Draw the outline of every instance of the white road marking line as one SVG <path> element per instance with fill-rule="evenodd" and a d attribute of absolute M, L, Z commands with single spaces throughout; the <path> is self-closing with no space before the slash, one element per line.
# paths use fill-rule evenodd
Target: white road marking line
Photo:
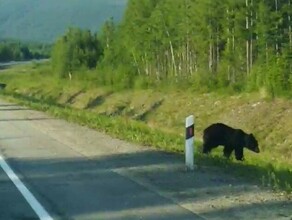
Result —
<path fill-rule="evenodd" d="M 21 193 L 26 200 L 41 220 L 53 220 L 53 219 L 44 208 L 37 200 L 33 195 L 27 188 L 20 180 L 18 177 L 6 162 L 2 156 L 0 154 L 0 164 L 2 168 L 6 173 L 10 179 Z"/>

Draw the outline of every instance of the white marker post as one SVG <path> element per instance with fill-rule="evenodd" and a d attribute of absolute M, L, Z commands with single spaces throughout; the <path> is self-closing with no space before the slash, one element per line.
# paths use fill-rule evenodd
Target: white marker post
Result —
<path fill-rule="evenodd" d="M 195 116 L 191 115 L 186 118 L 186 123 L 185 125 L 186 129 L 186 133 L 185 150 L 185 162 L 188 169 L 193 170 L 194 168 L 194 117 Z"/>

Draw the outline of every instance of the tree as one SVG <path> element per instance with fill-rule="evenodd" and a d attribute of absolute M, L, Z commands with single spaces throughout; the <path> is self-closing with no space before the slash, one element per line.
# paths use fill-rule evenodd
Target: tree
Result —
<path fill-rule="evenodd" d="M 52 54 L 52 64 L 54 69 L 60 76 L 65 77 L 69 74 L 71 74 L 82 67 L 87 68 L 95 68 L 103 53 L 102 49 L 101 44 L 96 35 L 92 35 L 90 31 L 87 30 L 83 31 L 79 29 L 70 28 L 65 35 L 58 39 L 54 46 Z"/>

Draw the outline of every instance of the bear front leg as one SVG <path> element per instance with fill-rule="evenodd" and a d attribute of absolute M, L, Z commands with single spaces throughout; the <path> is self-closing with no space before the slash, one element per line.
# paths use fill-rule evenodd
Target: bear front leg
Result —
<path fill-rule="evenodd" d="M 224 145 L 224 150 L 223 151 L 224 155 L 226 158 L 230 158 L 230 156 L 233 150 L 231 147 L 225 146 Z"/>
<path fill-rule="evenodd" d="M 203 145 L 203 153 L 205 154 L 209 154 L 214 147 L 214 145 L 212 143 L 208 142 L 204 142 Z"/>
<path fill-rule="evenodd" d="M 243 147 L 239 147 L 235 148 L 235 156 L 237 160 L 243 161 L 244 160 L 243 153 Z"/>
<path fill-rule="evenodd" d="M 205 154 L 209 154 L 211 150 L 207 145 L 203 145 L 203 153 Z"/>

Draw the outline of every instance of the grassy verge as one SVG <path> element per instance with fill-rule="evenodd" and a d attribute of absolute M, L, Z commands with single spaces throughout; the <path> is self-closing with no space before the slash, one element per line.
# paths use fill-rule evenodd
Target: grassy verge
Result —
<path fill-rule="evenodd" d="M 188 100 L 185 96 L 191 96 L 176 92 L 170 99 L 169 104 L 166 97 L 164 102 L 154 114 L 150 112 L 139 112 L 131 117 L 124 117 L 137 107 L 140 101 L 144 104 L 143 109 L 147 107 L 147 102 L 149 102 L 149 109 L 153 110 L 160 99 L 157 99 L 157 93 L 150 93 L 145 96 L 145 91 L 131 91 L 123 92 L 119 91 L 116 100 L 109 101 L 106 96 L 96 96 L 97 91 L 94 86 L 86 84 L 81 81 L 72 81 L 60 80 L 56 78 L 47 76 L 48 67 L 42 67 L 32 65 L 10 69 L 0 74 L 0 81 L 8 84 L 6 91 L 1 92 L 2 95 L 20 104 L 28 106 L 33 109 L 44 111 L 56 117 L 87 126 L 115 137 L 132 142 L 172 152 L 183 153 L 184 144 L 183 129 L 183 125 L 177 120 L 173 121 L 166 118 L 183 118 L 194 106 L 190 105 L 189 109 L 183 109 L 182 104 Z M 243 177 L 252 182 L 257 183 L 274 188 L 292 192 L 292 171 L 291 162 L 288 157 L 280 156 L 284 149 L 287 155 L 292 149 L 274 145 L 280 139 L 275 139 L 271 146 L 266 145 L 261 154 L 256 156 L 245 151 L 247 155 L 245 163 L 238 162 L 233 159 L 229 160 L 224 159 L 221 155 L 221 149 L 217 149 L 211 156 L 206 157 L 200 153 L 201 144 L 198 140 L 196 144 L 197 148 L 195 155 L 195 160 L 198 166 L 216 166 L 227 172 L 239 177 Z M 210 95 L 196 96 L 199 102 L 195 104 L 196 112 L 199 116 L 197 120 L 198 124 L 196 129 L 200 132 L 204 126 L 204 123 L 208 124 L 211 117 L 218 117 L 219 113 L 227 110 L 230 106 L 242 104 L 232 97 L 230 102 L 226 98 L 216 101 L 219 97 Z M 255 127 L 266 126 L 262 133 L 258 132 L 261 143 L 269 142 L 274 137 L 279 136 L 274 132 L 285 133 L 284 127 L 280 129 L 272 124 L 273 120 L 278 120 L 273 114 L 267 123 L 262 125 L 263 121 L 252 118 L 248 120 L 254 123 L 248 126 Z M 124 105 L 134 105 L 129 109 L 123 109 L 118 115 L 116 109 L 109 110 L 110 114 L 101 114 L 97 109 L 103 106 L 103 110 L 114 106 L 121 109 L 121 103 Z M 243 113 L 243 118 L 251 117 L 251 111 L 244 112 L 245 106 L 238 106 Z M 79 99 L 79 109 L 76 108 L 76 103 L 70 102 L 75 98 L 84 93 Z M 257 106 L 256 112 L 254 117 L 259 118 L 258 112 L 265 112 L 266 108 L 261 109 Z M 95 94 L 94 99 L 88 98 L 86 91 L 91 91 Z M 260 136 L 267 137 L 267 131 L 273 131 L 271 139 L 265 139 Z M 144 98 L 152 94 L 153 100 Z M 251 100 L 250 97 L 244 99 L 244 103 Z M 205 109 L 210 106 L 214 108 L 209 111 Z M 160 129 L 163 127 L 170 127 L 170 130 Z M 111 97 L 117 94 L 111 90 Z M 198 103 L 204 103 L 203 107 L 198 106 Z M 92 105 L 96 106 L 93 108 L 85 108 Z M 130 104 L 127 97 L 131 97 Z M 93 105 L 97 101 L 99 106 Z M 241 117 L 238 123 L 242 123 Z M 225 101 L 224 105 L 219 103 Z M 275 114 L 280 113 L 275 110 Z M 274 160 L 275 155 L 278 157 Z M 276 131 L 272 129 L 276 127 Z M 177 106 L 181 107 L 179 110 Z"/>

